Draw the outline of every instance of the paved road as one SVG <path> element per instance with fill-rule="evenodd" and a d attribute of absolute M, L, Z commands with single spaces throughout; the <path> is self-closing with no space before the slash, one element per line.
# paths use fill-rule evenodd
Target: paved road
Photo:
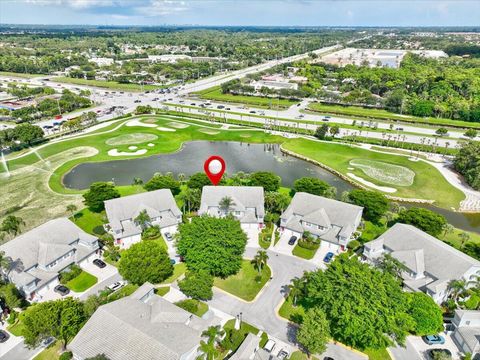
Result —
<path fill-rule="evenodd" d="M 392 355 L 394 358 L 394 360 L 423 360 L 423 359 L 414 347 L 408 338 L 407 338 L 406 342 L 406 346 L 404 347 L 396 346 L 398 347 L 390 347 L 389 350 Z"/>
<path fill-rule="evenodd" d="M 15 346 L 2 356 L 0 356 L 0 360 L 28 360 L 32 358 L 38 353 L 44 349 L 41 347 L 33 349 L 28 349 L 30 348 L 25 347 L 23 340 L 22 340 Z"/>

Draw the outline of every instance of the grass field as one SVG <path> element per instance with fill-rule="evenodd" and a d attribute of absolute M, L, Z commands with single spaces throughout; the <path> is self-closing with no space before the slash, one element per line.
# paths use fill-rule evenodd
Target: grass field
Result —
<path fill-rule="evenodd" d="M 261 274 L 256 270 L 250 260 L 242 260 L 242 267 L 238 274 L 229 277 L 225 279 L 216 278 L 213 285 L 244 300 L 248 301 L 252 301 L 270 278 L 271 274 L 271 270 L 268 266 L 263 268 Z M 260 276 L 259 280 L 256 278 Z"/>
<path fill-rule="evenodd" d="M 86 291 L 88 289 L 97 283 L 98 279 L 94 276 L 87 272 L 83 271 L 82 271 L 78 276 L 71 280 L 67 282 L 66 286 L 73 291 L 78 293 Z"/>
<path fill-rule="evenodd" d="M 410 186 L 413 184 L 415 173 L 410 169 L 405 167 L 387 163 L 365 159 L 355 159 L 348 162 L 352 167 L 361 169 L 363 173 L 372 178 L 377 179 L 382 182 L 398 186 Z"/>
<path fill-rule="evenodd" d="M 309 260 L 313 258 L 315 254 L 318 249 L 309 249 L 301 247 L 298 243 L 297 243 L 293 249 L 292 252 L 292 254 L 298 257 Z"/>
<path fill-rule="evenodd" d="M 64 83 L 80 85 L 85 85 L 115 90 L 124 91 L 131 91 L 135 92 L 151 90 L 162 88 L 162 86 L 146 85 L 142 86 L 137 84 L 124 84 L 113 81 L 89 80 L 85 79 L 81 79 L 66 77 L 54 77 L 50 80 Z"/>
<path fill-rule="evenodd" d="M 55 360 L 59 359 L 62 346 L 61 341 L 56 341 L 41 352 L 32 359 L 35 360 Z"/>
<path fill-rule="evenodd" d="M 174 265 L 174 271 L 172 275 L 160 284 L 170 284 L 172 283 L 185 273 L 186 269 L 186 263 L 182 262 L 183 263 L 178 263 Z"/>
<path fill-rule="evenodd" d="M 288 320 L 298 324 L 302 322 L 303 318 L 305 315 L 305 310 L 303 306 L 299 303 L 295 306 L 293 305 L 293 301 L 291 297 L 287 297 L 287 298 L 284 302 L 280 308 L 278 312 L 280 316 Z"/>
<path fill-rule="evenodd" d="M 346 115 L 346 116 L 372 119 L 401 121 L 432 125 L 447 126 L 474 128 L 480 129 L 480 125 L 479 123 L 456 120 L 436 118 L 431 117 L 425 118 L 393 113 L 380 109 L 370 109 L 354 106 L 328 105 L 319 103 L 310 103 L 307 109 L 315 112 L 319 112 L 323 114 L 338 115 Z"/>
<path fill-rule="evenodd" d="M 31 228 L 53 218 L 67 215 L 66 206 L 74 203 L 80 210 L 83 206 L 81 195 L 82 191 L 64 188 L 61 181 L 64 174 L 77 164 L 88 161 L 100 161 L 113 160 L 108 154 L 109 149 L 116 148 L 122 151 L 128 149 L 128 145 L 117 146 L 107 145 L 106 140 L 113 138 L 134 133 L 139 133 L 158 136 L 154 148 L 147 147 L 147 153 L 134 158 L 146 157 L 156 154 L 171 153 L 179 150 L 184 142 L 199 140 L 216 141 L 237 141 L 253 143 L 280 143 L 286 149 L 324 164 L 343 174 L 349 173 L 350 161 L 354 159 L 377 161 L 402 166 L 416 173 L 412 186 L 402 187 L 393 195 L 408 198 L 419 198 L 436 200 L 437 205 L 445 208 L 456 207 L 464 197 L 462 193 L 447 182 L 435 168 L 422 161 L 415 162 L 409 161 L 407 157 L 375 152 L 353 146 L 329 142 L 320 142 L 302 138 L 286 139 L 282 137 L 270 135 L 260 130 L 242 128 L 231 130 L 219 129 L 220 125 L 204 123 L 198 120 L 163 115 L 161 116 L 147 116 L 137 118 L 151 121 L 155 120 L 157 126 L 168 126 L 173 122 L 180 124 L 183 128 L 178 127 L 175 132 L 162 132 L 154 128 L 139 126 L 124 126 L 131 118 L 120 120 L 89 134 L 50 143 L 36 148 L 36 152 L 19 157 L 11 156 L 7 163 L 11 173 L 11 177 L 6 177 L 4 168 L 0 167 L 0 202 L 4 211 L 22 217 L 26 223 L 26 228 Z M 126 195 L 143 191 L 141 186 L 118 187 L 122 195 Z M 378 185 L 386 184 L 366 175 L 357 168 L 353 173 Z M 84 225 L 81 218 L 77 219 L 81 227 L 93 229 L 89 224 L 91 220 L 99 224 L 99 219 L 88 219 L 91 214 L 86 214 Z M 199 131 L 213 128 L 219 133 L 214 135 Z M 114 158 L 118 160 L 133 158 L 125 156 Z"/>
<path fill-rule="evenodd" d="M 160 296 L 164 296 L 165 295 L 170 291 L 170 287 L 168 286 L 163 286 L 165 287 L 160 287 L 155 289 L 155 293 Z"/>
<path fill-rule="evenodd" d="M 153 134 L 137 133 L 129 133 L 131 134 L 126 134 L 115 137 L 110 138 L 106 140 L 106 144 L 114 146 L 119 145 L 136 145 L 157 140 L 159 137 Z"/>
<path fill-rule="evenodd" d="M 285 109 L 299 102 L 285 99 L 279 99 L 264 97 L 237 95 L 227 94 L 223 94 L 219 86 L 216 86 L 211 88 L 196 92 L 202 99 L 223 102 L 233 103 L 246 105 L 260 108 L 275 109 Z"/>
<path fill-rule="evenodd" d="M 42 74 L 38 74 L 20 73 L 10 72 L 0 71 L 0 76 L 16 77 L 21 78 L 33 78 L 42 76 L 46 76 Z"/>
<path fill-rule="evenodd" d="M 69 218 L 74 221 L 74 223 L 87 233 L 93 234 L 97 232 L 99 228 L 103 227 L 103 226 L 107 221 L 107 219 L 104 211 L 100 213 L 95 213 L 91 211 L 87 208 L 85 208 L 80 211 L 76 213 L 73 217 Z"/>

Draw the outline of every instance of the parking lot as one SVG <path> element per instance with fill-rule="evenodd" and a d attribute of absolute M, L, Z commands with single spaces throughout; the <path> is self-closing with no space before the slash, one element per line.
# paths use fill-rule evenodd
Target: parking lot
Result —
<path fill-rule="evenodd" d="M 428 359 L 427 351 L 433 349 L 448 349 L 452 353 L 453 359 L 460 359 L 461 355 L 457 347 L 453 341 L 450 335 L 446 335 L 444 333 L 440 334 L 445 338 L 445 344 L 441 345 L 429 345 L 425 343 L 421 337 L 416 337 L 412 336 L 408 337 L 408 340 L 414 349 L 415 349 L 422 359 Z"/>

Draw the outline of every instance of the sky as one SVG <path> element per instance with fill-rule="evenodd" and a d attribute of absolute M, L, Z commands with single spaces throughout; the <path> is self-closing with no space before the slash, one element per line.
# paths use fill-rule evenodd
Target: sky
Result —
<path fill-rule="evenodd" d="M 190 25 L 220 26 L 224 25 L 255 26 L 480 26 L 480 0 L 348 0 L 171 0 L 0 0 L 0 24 L 97 25 Z"/>

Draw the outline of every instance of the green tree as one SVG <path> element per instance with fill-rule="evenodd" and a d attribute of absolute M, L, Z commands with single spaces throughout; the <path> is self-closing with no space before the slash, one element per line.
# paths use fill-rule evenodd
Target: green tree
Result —
<path fill-rule="evenodd" d="M 417 208 L 413 207 L 409 209 L 402 211 L 399 215 L 397 221 L 403 223 L 412 225 L 420 229 L 433 236 L 439 236 L 447 223 L 447 222 L 444 216 L 430 210 L 423 208 Z"/>
<path fill-rule="evenodd" d="M 186 189 L 182 191 L 179 195 L 179 199 L 183 204 L 183 212 L 186 212 L 187 209 L 189 213 L 193 211 L 197 211 L 199 209 L 201 200 L 201 190 L 196 188 L 186 188 Z"/>
<path fill-rule="evenodd" d="M 220 210 L 225 214 L 228 214 L 232 208 L 236 205 L 231 197 L 227 196 L 225 196 L 220 200 L 219 205 Z"/>
<path fill-rule="evenodd" d="M 165 249 L 159 241 L 143 241 L 132 245 L 133 246 L 123 252 L 118 265 L 118 269 L 123 278 L 134 284 L 141 285 L 146 282 L 155 284 L 163 281 L 173 274 L 173 266 L 170 262 L 170 259 Z"/>
<path fill-rule="evenodd" d="M 201 270 L 197 272 L 188 271 L 184 279 L 179 281 L 178 285 L 181 291 L 186 295 L 192 298 L 199 300 L 209 300 L 213 297 L 213 293 L 212 289 L 214 281 L 212 276 L 207 272 L 209 271 Z"/>
<path fill-rule="evenodd" d="M 336 188 L 332 187 L 326 182 L 320 179 L 311 177 L 302 177 L 302 178 L 295 180 L 293 188 L 295 192 L 304 192 L 319 196 L 332 197 L 331 195 L 336 193 Z"/>
<path fill-rule="evenodd" d="M 165 175 L 155 174 L 149 181 L 144 184 L 144 187 L 147 191 L 151 191 L 161 189 L 170 189 L 173 195 L 177 195 L 180 191 L 180 183 L 170 176 Z"/>
<path fill-rule="evenodd" d="M 25 223 L 22 218 L 14 216 L 15 215 L 8 215 L 3 221 L 1 225 L 1 230 L 5 232 L 14 236 L 18 235 L 21 231 L 21 227 L 25 225 Z"/>
<path fill-rule="evenodd" d="M 294 306 L 296 306 L 299 298 L 300 297 L 304 294 L 305 284 L 304 279 L 300 278 L 295 278 L 291 280 L 291 284 L 288 285 L 289 291 L 289 297 L 292 297 L 292 301 Z"/>
<path fill-rule="evenodd" d="M 291 200 L 290 196 L 286 194 L 277 192 L 266 192 L 264 196 L 265 206 L 267 212 L 279 214 L 283 212 L 288 206 Z"/>
<path fill-rule="evenodd" d="M 329 128 L 328 124 L 322 124 L 321 126 L 317 127 L 315 133 L 315 137 L 321 140 L 324 140 L 327 136 L 329 132 Z"/>
<path fill-rule="evenodd" d="M 359 261 L 356 257 L 349 258 L 349 254 L 343 254 L 336 257 L 326 270 L 318 270 L 304 276 L 306 287 L 304 301 L 312 307 L 317 307 L 323 310 L 330 324 L 331 335 L 336 340 L 359 349 L 372 348 L 376 349 L 385 347 L 391 344 L 393 337 L 399 344 L 403 344 L 408 333 L 414 326 L 413 318 L 407 313 L 408 307 L 408 301 L 397 279 L 388 272 L 384 272 Z"/>
<path fill-rule="evenodd" d="M 336 135 L 340 134 L 340 127 L 338 125 L 334 125 L 332 126 L 331 126 L 329 131 L 333 138 L 335 138 Z"/>
<path fill-rule="evenodd" d="M 435 131 L 436 135 L 440 136 L 444 136 L 448 134 L 448 129 L 441 127 L 443 128 L 440 128 Z"/>
<path fill-rule="evenodd" d="M 321 354 L 326 350 L 326 346 L 330 338 L 329 323 L 323 310 L 315 307 L 308 310 L 305 315 L 297 333 L 297 340 L 305 349 L 309 355 L 314 354 Z"/>
<path fill-rule="evenodd" d="M 205 173 L 196 173 L 191 176 L 187 182 L 187 186 L 191 189 L 198 189 L 200 190 L 205 186 L 211 185 L 211 181 Z"/>
<path fill-rule="evenodd" d="M 83 304 L 78 300 L 71 298 L 67 298 L 61 300 L 51 301 L 37 304 L 26 312 L 23 321 L 24 329 L 23 334 L 25 343 L 29 346 L 34 347 L 38 346 L 42 340 L 52 336 L 62 341 L 63 348 L 65 348 L 67 343 L 77 334 L 87 319 Z"/>
<path fill-rule="evenodd" d="M 276 191 L 279 189 L 281 182 L 281 178 L 277 175 L 271 172 L 262 171 L 256 172 L 251 174 L 249 178 L 250 186 L 259 186 L 264 188 L 264 191 Z"/>
<path fill-rule="evenodd" d="M 32 142 L 43 138 L 44 134 L 43 130 L 39 126 L 28 124 L 20 124 L 13 129 L 13 137 L 14 139 L 26 144 L 31 145 Z"/>
<path fill-rule="evenodd" d="M 238 272 L 241 267 L 242 256 L 247 242 L 247 237 L 241 228 L 240 223 L 236 220 L 230 217 L 222 218 L 218 218 L 207 216 L 194 217 L 190 223 L 186 223 L 180 224 L 179 229 L 177 246 L 178 252 L 184 258 L 189 270 L 194 271 L 206 270 L 213 276 L 227 277 Z"/>
<path fill-rule="evenodd" d="M 149 227 L 152 221 L 146 210 L 145 209 L 139 212 L 139 213 L 134 219 L 135 224 L 136 224 L 141 227 L 142 231 Z"/>
<path fill-rule="evenodd" d="M 467 183 L 475 189 L 480 191 L 480 143 L 475 141 L 470 141 L 465 143 L 460 146 L 459 150 L 455 156 L 453 163 L 455 168 L 459 173 L 463 175 Z"/>
<path fill-rule="evenodd" d="M 469 138 L 473 140 L 475 138 L 479 135 L 478 134 L 477 130 L 473 129 L 468 129 L 464 134 L 464 136 Z"/>
<path fill-rule="evenodd" d="M 435 334 L 443 330 L 443 317 L 441 308 L 437 305 L 431 297 L 421 292 L 417 292 L 413 293 L 405 293 L 409 301 L 409 307 L 408 312 L 412 317 L 415 322 L 414 332 L 417 336 L 421 336 L 431 334 Z"/>
<path fill-rule="evenodd" d="M 388 201 L 384 195 L 378 192 L 365 190 L 356 189 L 349 192 L 348 197 L 351 202 L 359 206 L 364 207 L 363 215 L 366 219 L 374 222 L 378 222 L 381 218 L 388 210 Z"/>
<path fill-rule="evenodd" d="M 83 194 L 85 206 L 86 204 L 92 212 L 102 212 L 105 208 L 104 201 L 120 197 L 120 193 L 118 191 L 112 183 L 102 182 L 93 182 L 88 191 Z"/>
<path fill-rule="evenodd" d="M 259 273 L 261 273 L 262 270 L 264 266 L 267 266 L 268 256 L 266 251 L 264 250 L 259 250 L 256 254 L 252 260 L 252 262 Z"/>
<path fill-rule="evenodd" d="M 4 282 L 6 282 L 7 276 L 10 269 L 10 267 L 12 260 L 10 257 L 6 256 L 4 251 L 0 251 L 0 275 Z"/>
<path fill-rule="evenodd" d="M 199 349 L 201 353 L 198 359 L 210 360 L 221 359 L 221 354 L 216 345 L 220 340 L 221 336 L 223 336 L 224 332 L 220 326 L 210 326 L 208 329 L 202 332 L 202 336 L 207 338 L 207 341 L 201 340 Z"/>
<path fill-rule="evenodd" d="M 24 301 L 24 300 L 21 294 L 14 284 L 10 283 L 7 284 L 1 285 L 0 286 L 0 299 L 4 299 L 3 300 L 8 308 L 12 309 L 21 307 Z"/>
<path fill-rule="evenodd" d="M 74 221 L 76 220 L 74 215 L 77 210 L 77 206 L 74 204 L 70 204 L 68 205 L 67 205 L 66 209 L 69 213 L 70 211 L 71 216 L 72 216 Z"/>

